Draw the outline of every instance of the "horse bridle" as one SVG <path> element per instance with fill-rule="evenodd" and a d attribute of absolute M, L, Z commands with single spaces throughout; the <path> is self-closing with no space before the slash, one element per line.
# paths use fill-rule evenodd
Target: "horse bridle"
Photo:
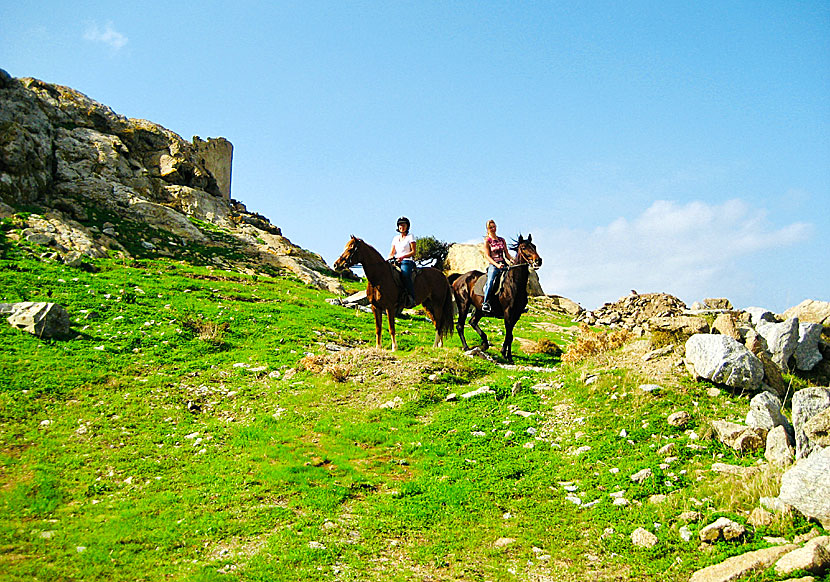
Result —
<path fill-rule="evenodd" d="M 358 246 L 357 241 L 343 262 L 345 268 L 349 268 L 353 267 L 356 263 L 353 263 L 354 256 L 358 250 Z M 353 240 L 358 241 L 360 239 L 355 239 Z"/>
<path fill-rule="evenodd" d="M 524 253 L 523 248 L 526 243 L 525 242 L 517 244 L 516 249 L 516 256 L 518 260 L 520 258 L 525 262 L 521 263 L 518 262 L 513 265 L 509 266 L 508 269 L 511 269 L 527 265 L 531 269 L 535 269 L 535 267 L 527 258 Z"/>

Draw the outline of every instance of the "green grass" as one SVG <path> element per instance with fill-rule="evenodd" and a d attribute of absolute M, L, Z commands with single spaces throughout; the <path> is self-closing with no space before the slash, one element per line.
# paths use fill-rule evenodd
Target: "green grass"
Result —
<path fill-rule="evenodd" d="M 695 570 L 734 554 L 766 546 L 761 535 L 795 535 L 813 526 L 793 518 L 705 552 L 679 538 L 677 516 L 686 509 L 702 512 L 704 519 L 688 525 L 693 534 L 722 514 L 744 522 L 755 498 L 717 487 L 709 468 L 713 460 L 753 465 L 757 456 L 741 457 L 712 441 L 691 439 L 711 419 L 745 416 L 747 398 L 706 396 L 707 385 L 684 381 L 649 396 L 637 389 L 643 380 L 630 370 L 562 365 L 555 356 L 525 353 L 514 343 L 515 369 L 462 355 L 456 336 L 442 349 L 431 348 L 434 329 L 422 313 L 398 319 L 399 352 L 375 352 L 372 316 L 328 305 L 326 292 L 310 289 L 288 274 L 253 277 L 169 258 L 94 260 L 95 272 L 36 260 L 27 249 L 3 240 L 5 252 L 0 262 L 0 301 L 54 301 L 69 309 L 77 336 L 65 341 L 40 340 L 5 325 L 0 335 L 0 580 L 474 580 L 583 579 L 684 580 Z M 529 340 L 550 339 L 567 347 L 572 323 L 563 317 L 532 310 L 520 320 L 515 335 Z M 345 383 L 325 371 L 303 370 L 299 361 L 310 353 L 331 364 L 330 343 L 357 349 L 341 360 Z M 628 536 L 639 526 L 655 532 L 660 542 L 651 550 L 633 549 Z M 686 431 L 668 426 L 665 417 L 679 408 L 693 414 Z M 444 400 L 485 385 L 496 393 L 468 400 Z M 501 321 L 483 320 L 494 346 L 503 340 Z M 640 485 L 628 476 L 650 467 L 655 476 Z M 677 444 L 670 464 L 657 451 L 668 442 Z M 610 494 L 622 490 L 629 506 L 612 506 Z M 655 493 L 668 496 L 660 505 L 649 502 Z M 585 374 L 598 374 L 598 381 L 586 386 Z"/>

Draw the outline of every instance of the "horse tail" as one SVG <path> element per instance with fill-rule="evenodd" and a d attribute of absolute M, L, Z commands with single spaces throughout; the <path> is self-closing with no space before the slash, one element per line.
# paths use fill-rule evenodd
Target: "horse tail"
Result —
<path fill-rule="evenodd" d="M 451 286 L 453 283 L 460 275 L 459 273 L 451 273 L 447 278 L 448 281 Z"/>
<path fill-rule="evenodd" d="M 440 322 L 436 329 L 438 335 L 442 340 L 452 334 L 455 316 L 455 309 L 454 292 L 449 282 L 447 282 L 444 297 L 441 305 Z"/>

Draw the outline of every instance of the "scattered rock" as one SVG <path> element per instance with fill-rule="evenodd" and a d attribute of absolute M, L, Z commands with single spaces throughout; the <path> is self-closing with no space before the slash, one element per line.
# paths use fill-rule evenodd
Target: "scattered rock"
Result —
<path fill-rule="evenodd" d="M 822 355 L 817 347 L 824 328 L 822 324 L 800 322 L 798 330 L 798 342 L 794 354 L 797 369 L 805 371 L 812 370 L 822 359 Z"/>
<path fill-rule="evenodd" d="M 685 411 L 678 411 L 673 413 L 668 416 L 667 421 L 669 425 L 678 428 L 684 428 L 688 424 L 691 419 L 691 415 Z"/>
<path fill-rule="evenodd" d="M 771 430 L 767 436 L 764 456 L 771 465 L 782 467 L 786 467 L 793 463 L 795 456 L 795 450 L 793 446 L 793 441 L 784 426 L 779 425 Z"/>
<path fill-rule="evenodd" d="M 759 433 L 759 429 L 748 427 L 727 421 L 721 420 L 712 421 L 712 426 L 719 440 L 726 445 L 740 452 L 757 451 L 764 447 L 765 441 L 765 433 Z"/>
<path fill-rule="evenodd" d="M 490 388 L 490 387 L 485 385 L 475 390 L 462 394 L 460 398 L 469 399 L 478 396 L 488 394 L 495 394 L 495 391 Z"/>
<path fill-rule="evenodd" d="M 775 564 L 775 571 L 779 574 L 784 575 L 788 575 L 798 570 L 803 570 L 815 574 L 823 574 L 830 566 L 830 552 L 814 540 L 806 543 L 802 548 L 796 549 L 782 556 Z"/>
<path fill-rule="evenodd" d="M 799 320 L 796 318 L 792 318 L 780 323 L 773 323 L 762 321 L 755 325 L 756 330 L 764 339 L 771 356 L 772 361 L 782 369 L 789 370 L 789 360 L 793 355 L 798 344 L 799 334 Z"/>
<path fill-rule="evenodd" d="M 743 577 L 750 573 L 764 570 L 772 565 L 783 555 L 796 548 L 795 544 L 762 549 L 731 557 L 720 563 L 704 568 L 693 573 L 689 582 L 729 582 Z"/>
<path fill-rule="evenodd" d="M 726 336 L 707 334 L 697 334 L 689 338 L 686 343 L 686 359 L 691 368 L 690 370 L 696 377 L 706 379 L 719 384 L 723 384 L 737 390 L 743 390 L 754 391 L 759 387 L 763 378 L 763 365 L 760 360 L 745 347 L 734 339 Z"/>
<path fill-rule="evenodd" d="M 782 403 L 778 397 L 768 392 L 761 392 L 752 398 L 750 402 L 750 408 L 745 421 L 749 427 L 762 429 L 767 432 L 778 426 L 784 426 L 788 432 L 792 433 L 792 426 L 789 421 L 782 413 Z"/>
<path fill-rule="evenodd" d="M 825 529 L 830 528 L 830 448 L 824 448 L 813 451 L 806 459 L 801 459 L 782 476 L 781 487 L 778 500 L 795 508 L 805 516 L 818 520 Z"/>
<path fill-rule="evenodd" d="M 811 300 L 805 300 L 800 304 L 785 311 L 782 315 L 786 318 L 797 318 L 800 322 L 817 323 L 830 327 L 830 302 Z"/>
<path fill-rule="evenodd" d="M 651 468 L 645 468 L 630 476 L 631 481 L 638 483 L 642 483 L 648 478 L 652 477 L 653 473 Z"/>
<path fill-rule="evenodd" d="M 804 430 L 805 426 L 811 418 L 830 407 L 830 388 L 816 387 L 800 389 L 794 393 L 792 400 L 792 415 L 795 435 L 796 455 L 796 460 L 804 459 L 818 446 L 811 442 Z"/>
<path fill-rule="evenodd" d="M 641 527 L 634 530 L 631 535 L 632 544 L 637 547 L 648 548 L 654 547 L 658 542 L 658 538 L 652 533 Z"/>
<path fill-rule="evenodd" d="M 720 313 L 716 318 L 712 325 L 712 330 L 717 332 L 722 335 L 730 337 L 739 341 L 741 340 L 741 336 L 738 330 L 736 323 L 735 316 L 730 313 Z"/>
<path fill-rule="evenodd" d="M 12 311 L 7 320 L 10 325 L 43 339 L 68 337 L 71 331 L 71 324 L 68 312 L 61 306 L 54 303 L 36 302 L 24 302 L 12 304 Z"/>
<path fill-rule="evenodd" d="M 816 446 L 823 447 L 830 447 L 830 408 L 826 408 L 809 419 L 804 426 L 804 433 L 809 443 Z"/>
<path fill-rule="evenodd" d="M 704 542 L 714 542 L 721 538 L 727 541 L 736 539 L 744 535 L 745 531 L 744 526 L 725 517 L 721 517 L 714 522 L 701 529 L 698 535 L 700 540 Z"/>

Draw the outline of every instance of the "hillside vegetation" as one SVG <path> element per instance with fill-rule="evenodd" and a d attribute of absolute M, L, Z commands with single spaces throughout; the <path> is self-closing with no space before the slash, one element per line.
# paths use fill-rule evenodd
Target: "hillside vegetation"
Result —
<path fill-rule="evenodd" d="M 684 379 L 676 366 L 645 367 L 639 355 L 649 348 L 647 340 L 631 340 L 604 353 L 596 348 L 562 362 L 550 342 L 566 349 L 591 332 L 534 302 L 516 327 L 515 366 L 463 354 L 454 335 L 443 349 L 432 348 L 433 327 L 422 312 L 409 312 L 398 320 L 399 352 L 375 350 L 372 315 L 327 304 L 333 294 L 307 286 L 292 275 L 252 276 L 201 265 L 136 247 L 133 258 L 86 259 L 78 268 L 40 259 L 45 249 L 15 239 L 15 221 L 6 221 L 0 265 L 0 302 L 51 301 L 66 307 L 76 335 L 66 340 L 42 340 L 3 324 L 0 333 L 0 580 L 124 580 L 329 580 L 334 581 L 687 580 L 692 572 L 732 555 L 768 546 L 765 536 L 793 537 L 814 527 L 794 515 L 748 531 L 740 540 L 701 546 L 697 530 L 723 515 L 744 524 L 761 495 L 775 495 L 774 477 L 739 479 L 713 475 L 713 461 L 754 466 L 757 456 L 742 456 L 707 436 L 710 419 L 742 420 L 748 407 L 745 395 L 708 395 L 713 386 Z M 630 534 L 639 527 L 654 533 L 659 541 L 650 549 L 633 547 Z M 692 415 L 684 428 L 669 426 L 666 417 L 680 409 Z M 493 344 L 500 345 L 501 321 L 483 321 Z M 636 483 L 630 477 L 646 468 L 653 477 Z M 461 396 L 486 386 L 491 390 L 469 399 Z M 348 291 L 360 290 L 361 283 L 343 282 Z M 752 580 L 777 580 L 769 571 Z"/>

